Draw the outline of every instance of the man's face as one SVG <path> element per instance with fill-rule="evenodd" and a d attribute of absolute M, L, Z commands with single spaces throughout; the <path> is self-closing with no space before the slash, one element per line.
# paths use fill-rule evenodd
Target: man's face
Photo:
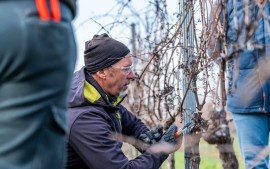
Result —
<path fill-rule="evenodd" d="M 136 77 L 133 71 L 132 65 L 133 63 L 133 59 L 130 53 L 128 55 L 110 67 L 106 69 L 106 87 L 105 92 L 110 95 L 115 96 L 122 96 L 126 94 L 126 92 L 127 88 L 130 83 L 131 80 L 132 82 L 135 78 Z"/>

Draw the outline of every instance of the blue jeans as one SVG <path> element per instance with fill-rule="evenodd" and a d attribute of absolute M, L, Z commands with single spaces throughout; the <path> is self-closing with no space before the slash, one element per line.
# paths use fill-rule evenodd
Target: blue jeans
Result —
<path fill-rule="evenodd" d="M 258 113 L 248 113 L 244 114 L 242 113 L 236 114 L 238 113 L 232 113 L 233 118 L 235 125 L 240 146 L 241 153 L 243 156 L 245 163 L 245 168 L 248 169 L 254 168 L 259 169 L 266 169 L 268 168 L 269 158 L 269 151 L 268 142 L 270 123 L 270 114 Z"/>
<path fill-rule="evenodd" d="M 64 4 L 60 3 L 61 13 L 61 22 L 47 21 L 43 21 L 39 18 L 34 0 L 4 0 L 0 2 L 0 108 L 0 169 L 59 169 L 64 168 L 64 164 L 66 160 L 66 145 L 65 140 L 67 129 L 66 118 L 67 102 L 67 98 L 76 59 L 76 46 L 71 21 L 73 17 L 69 8 Z"/>

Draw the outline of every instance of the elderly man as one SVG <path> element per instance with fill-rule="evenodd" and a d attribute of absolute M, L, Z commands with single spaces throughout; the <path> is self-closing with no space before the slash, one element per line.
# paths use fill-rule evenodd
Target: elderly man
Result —
<path fill-rule="evenodd" d="M 69 102 L 70 106 L 69 113 L 69 120 L 70 130 L 68 140 L 68 159 L 67 168 L 114 169 L 142 168 L 149 169 L 158 169 L 162 163 L 167 158 L 167 154 L 175 151 L 179 148 L 181 143 L 176 148 L 172 148 L 169 152 L 154 152 L 149 148 L 136 158 L 129 161 L 122 151 L 122 134 L 126 136 L 131 136 L 137 139 L 141 138 L 146 142 L 154 143 L 159 141 L 161 144 L 167 142 L 167 144 L 181 142 L 182 136 L 176 139 L 174 134 L 177 129 L 177 126 L 171 126 L 167 132 L 162 136 L 157 132 L 151 131 L 138 119 L 124 107 L 120 104 L 126 95 L 125 92 L 130 82 L 135 79 L 135 75 L 132 69 L 133 60 L 129 50 L 124 44 L 103 34 L 104 35 L 95 35 L 92 40 L 86 42 L 85 57 L 85 67 L 75 73 Z"/>

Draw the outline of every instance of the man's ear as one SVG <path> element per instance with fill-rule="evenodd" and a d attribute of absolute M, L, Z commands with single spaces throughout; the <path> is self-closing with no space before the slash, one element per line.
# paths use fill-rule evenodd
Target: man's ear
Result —
<path fill-rule="evenodd" d="M 101 71 L 96 72 L 96 75 L 100 78 L 105 80 L 106 78 L 106 74 L 104 70 L 99 70 Z"/>

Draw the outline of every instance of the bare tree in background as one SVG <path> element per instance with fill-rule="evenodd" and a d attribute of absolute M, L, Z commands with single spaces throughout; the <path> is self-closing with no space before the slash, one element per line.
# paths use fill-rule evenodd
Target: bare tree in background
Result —
<path fill-rule="evenodd" d="M 187 0 L 183 6 L 179 6 L 182 0 L 172 2 L 164 0 L 153 0 L 149 1 L 137 0 L 116 0 L 116 5 L 108 12 L 101 16 L 91 18 L 92 21 L 101 26 L 101 31 L 105 31 L 109 33 L 113 31 L 119 31 L 119 36 L 122 36 L 123 31 L 131 30 L 130 40 L 131 44 L 132 52 L 135 58 L 135 70 L 138 74 L 138 78 L 133 84 L 129 91 L 129 96 L 126 100 L 127 107 L 139 117 L 151 128 L 163 123 L 165 131 L 178 118 L 177 124 L 181 127 L 186 109 L 183 105 L 188 91 L 193 91 L 195 98 L 197 111 L 191 118 L 195 125 L 189 133 L 188 137 L 191 137 L 192 142 L 188 146 L 199 146 L 199 142 L 202 137 L 210 144 L 217 145 L 222 163 L 223 168 L 230 169 L 234 169 L 238 168 L 238 162 L 232 146 L 233 141 L 230 135 L 226 113 L 224 108 L 226 104 L 226 89 L 225 85 L 226 79 L 225 73 L 226 63 L 233 55 L 248 45 L 248 40 L 256 28 L 256 22 L 245 22 L 240 29 L 248 29 L 249 31 L 246 35 L 247 40 L 240 44 L 235 44 L 231 53 L 227 52 L 227 48 L 226 31 L 227 27 L 226 14 L 227 0 Z M 200 159 L 199 148 L 193 150 L 193 160 L 189 168 L 199 168 Z M 194 46 L 183 42 L 185 39 L 187 42 L 190 37 L 186 34 L 191 28 L 194 33 Z M 99 24 L 98 19 L 104 17 L 112 18 L 112 22 L 105 25 Z M 213 110 L 202 111 L 206 102 L 211 102 L 214 106 Z M 168 168 L 175 169 L 173 154 L 170 158 L 171 162 Z M 183 53 L 193 53 L 189 58 L 183 58 Z M 185 90 L 182 85 L 184 79 L 188 86 Z M 210 119 L 205 119 L 201 116 L 208 114 Z M 188 12 L 192 14 L 188 21 L 187 18 Z M 183 24 L 185 20 L 187 24 L 184 29 Z M 264 15 L 260 10 L 258 15 Z"/>

